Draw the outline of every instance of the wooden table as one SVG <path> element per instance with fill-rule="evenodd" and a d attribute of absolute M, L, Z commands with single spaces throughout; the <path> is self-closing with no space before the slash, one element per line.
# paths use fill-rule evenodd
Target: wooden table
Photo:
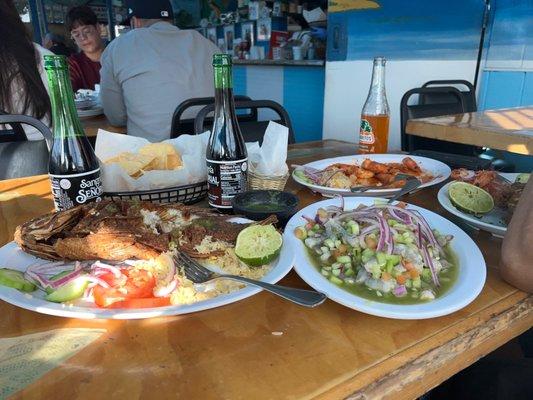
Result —
<path fill-rule="evenodd" d="M 487 147 L 493 149 L 504 150 L 515 153 L 527 155 L 533 155 L 533 107 L 523 107 L 517 108 L 503 109 L 426 118 L 412 119 L 407 122 L 406 133 L 427 138 L 444 140 L 452 142 Z"/>
<path fill-rule="evenodd" d="M 91 138 L 95 138 L 97 135 L 98 129 L 103 129 L 111 132 L 122 133 L 122 134 L 126 133 L 126 126 L 118 127 L 110 124 L 104 114 L 98 116 L 85 118 L 80 119 L 83 128 L 87 137 Z"/>
<path fill-rule="evenodd" d="M 0 301 L 0 337 L 10 337 L 61 328 L 104 328 L 108 333 L 15 395 L 15 399 L 67 398 L 88 399 L 102 398 L 125 399 L 173 398 L 194 399 L 335 399 L 339 398 L 362 399 L 380 398 L 409 399 L 422 394 L 524 331 L 533 325 L 533 297 L 514 288 L 500 279 L 497 271 L 501 241 L 483 232 L 472 234 L 485 258 L 488 268 L 487 282 L 480 296 L 467 307 L 451 315 L 434 319 L 415 321 L 385 319 L 364 314 L 329 301 L 315 309 L 302 308 L 265 292 L 231 305 L 188 315 L 134 321 L 75 320 L 49 316 L 23 310 Z M 49 184 L 45 175 L 0 182 L 0 245 L 11 240 L 16 225 L 52 209 Z M 324 141 L 290 146 L 290 162 L 299 164 L 326 157 L 354 154 L 351 144 L 335 141 Z M 445 215 L 436 200 L 436 188 L 417 192 L 409 201 Z M 297 194 L 303 207 L 323 198 L 289 180 L 287 190 Z M 292 271 L 281 283 L 298 287 L 307 285 Z"/>

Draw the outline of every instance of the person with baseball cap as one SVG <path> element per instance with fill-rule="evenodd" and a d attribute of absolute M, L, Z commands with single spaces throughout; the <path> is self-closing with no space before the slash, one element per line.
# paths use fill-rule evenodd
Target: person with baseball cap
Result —
<path fill-rule="evenodd" d="M 155 142 L 170 138 L 171 117 L 178 104 L 190 98 L 214 96 L 212 61 L 213 55 L 220 52 L 213 43 L 194 30 L 180 30 L 172 24 L 173 11 L 169 0 L 126 0 L 127 20 L 133 29 L 129 32 L 118 37 L 108 45 L 101 58 L 101 84 L 100 95 L 105 114 L 111 124 L 119 126 L 127 125 L 127 134 L 135 136 L 139 136 Z"/>

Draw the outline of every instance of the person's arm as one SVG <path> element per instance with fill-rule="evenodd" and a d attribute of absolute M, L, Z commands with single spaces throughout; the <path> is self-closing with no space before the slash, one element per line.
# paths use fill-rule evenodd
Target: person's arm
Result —
<path fill-rule="evenodd" d="M 500 268 L 500 273 L 503 279 L 512 285 L 520 289 L 529 293 L 533 293 L 533 189 L 533 177 L 531 177 L 523 191 L 520 199 L 515 209 L 503 241 Z"/>
<path fill-rule="evenodd" d="M 127 119 L 127 115 L 121 87 L 114 73 L 113 62 L 111 55 L 111 49 L 109 46 L 103 53 L 101 58 L 100 83 L 100 97 L 104 112 L 107 118 L 112 125 L 118 126 L 122 126 L 126 125 Z"/>
<path fill-rule="evenodd" d="M 82 71 L 76 59 L 72 57 L 70 57 L 66 60 L 68 61 L 70 80 L 71 79 L 72 88 L 74 92 L 74 94 L 78 90 L 83 87 L 83 84 Z"/>

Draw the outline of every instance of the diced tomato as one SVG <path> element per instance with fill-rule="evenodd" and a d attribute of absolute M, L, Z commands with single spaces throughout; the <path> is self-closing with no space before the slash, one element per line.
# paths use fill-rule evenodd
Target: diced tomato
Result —
<path fill-rule="evenodd" d="M 127 309 L 136 308 L 146 308 L 161 307 L 170 305 L 170 297 L 162 297 L 158 298 L 152 297 L 150 298 L 144 298 L 128 299 L 112 303 L 108 308 L 129 308 Z"/>
<path fill-rule="evenodd" d="M 153 297 L 153 290 L 156 284 L 155 277 L 149 272 L 145 270 L 139 269 L 134 269 L 132 270 L 128 270 L 127 274 L 128 278 L 125 287 L 127 293 L 126 297 L 135 299 Z"/>
<path fill-rule="evenodd" d="M 116 302 L 124 301 L 126 299 L 125 294 L 117 289 L 113 288 L 105 288 L 99 285 L 94 287 L 93 291 L 93 295 L 94 299 L 96 305 L 100 307 L 107 307 Z"/>
<path fill-rule="evenodd" d="M 93 296 L 96 304 L 100 307 L 110 307 L 113 303 L 122 302 L 133 299 L 153 298 L 153 292 L 156 282 L 154 276 L 149 272 L 145 270 L 135 269 L 121 269 L 123 277 L 117 279 L 111 272 L 101 275 L 100 278 L 110 285 L 110 288 L 105 288 L 99 285 L 93 288 Z M 163 302 L 158 300 L 155 306 L 168 305 Z"/>
<path fill-rule="evenodd" d="M 419 277 L 419 272 L 415 269 L 411 269 L 413 270 L 409 270 L 409 272 L 410 278 L 415 279 L 418 277 Z"/>
<path fill-rule="evenodd" d="M 406 280 L 407 280 L 407 276 L 404 275 L 400 275 L 396 277 L 396 282 L 397 280 L 398 284 L 402 284 L 401 285 L 405 284 Z"/>

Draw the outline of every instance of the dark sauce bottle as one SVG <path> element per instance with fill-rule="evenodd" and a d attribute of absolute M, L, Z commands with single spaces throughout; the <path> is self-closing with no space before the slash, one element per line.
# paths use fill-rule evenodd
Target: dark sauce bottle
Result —
<path fill-rule="evenodd" d="M 232 65 L 231 56 L 224 54 L 216 54 L 213 58 L 215 93 L 215 103 L 214 122 L 207 148 L 206 157 L 208 176 L 208 201 L 211 206 L 223 212 L 232 212 L 232 200 L 234 196 L 245 191 L 247 186 L 247 174 L 248 162 L 246 146 L 241 132 L 235 112 L 232 84 Z"/>
<path fill-rule="evenodd" d="M 64 56 L 44 56 L 52 108 L 53 142 L 49 162 L 49 174 L 55 206 L 58 211 L 65 210 L 78 205 L 93 201 L 100 201 L 103 193 L 103 189 L 100 177 L 100 168 L 98 160 L 81 126 L 74 103 L 73 92 L 69 76 L 67 61 Z"/>

